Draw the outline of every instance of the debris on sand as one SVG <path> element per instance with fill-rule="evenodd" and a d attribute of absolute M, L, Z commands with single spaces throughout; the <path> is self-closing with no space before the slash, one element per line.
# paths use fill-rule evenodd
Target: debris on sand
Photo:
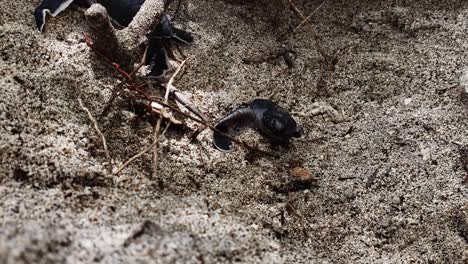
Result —
<path fill-rule="evenodd" d="M 317 180 L 307 168 L 301 167 L 295 167 L 290 169 L 289 173 L 283 177 L 281 186 L 274 186 L 273 189 L 275 192 L 282 193 L 298 192 L 306 190 L 311 188 Z"/>

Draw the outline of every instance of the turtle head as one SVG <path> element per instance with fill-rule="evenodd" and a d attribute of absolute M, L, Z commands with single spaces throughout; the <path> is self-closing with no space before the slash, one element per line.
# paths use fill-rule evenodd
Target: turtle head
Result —
<path fill-rule="evenodd" d="M 260 129 L 264 131 L 268 135 L 272 136 L 274 141 L 284 142 L 288 142 L 290 138 L 295 137 L 299 137 L 303 134 L 303 130 L 295 121 L 290 115 L 290 114 L 283 109 L 279 107 L 272 107 L 266 111 L 263 115 Z"/>

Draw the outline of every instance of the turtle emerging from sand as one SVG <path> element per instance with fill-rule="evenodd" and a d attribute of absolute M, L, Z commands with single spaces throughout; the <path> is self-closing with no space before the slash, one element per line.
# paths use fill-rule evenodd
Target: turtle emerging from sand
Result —
<path fill-rule="evenodd" d="M 148 37 L 149 41 L 148 51 L 145 59 L 150 71 L 148 75 L 149 78 L 158 80 L 164 77 L 169 69 L 168 54 L 171 54 L 170 50 L 173 42 L 180 44 L 188 45 L 189 43 L 193 42 L 193 37 L 191 33 L 174 27 L 169 16 L 164 14 L 160 18 L 158 25 L 151 32 Z"/>
<path fill-rule="evenodd" d="M 282 145 L 289 143 L 290 139 L 293 137 L 300 137 L 303 133 L 303 129 L 296 122 L 286 110 L 270 100 L 266 99 L 255 99 L 247 104 L 245 104 L 222 119 L 217 123 L 215 127 L 218 131 L 215 131 L 213 135 L 213 143 L 216 148 L 222 151 L 228 151 L 231 149 L 232 141 L 227 137 L 222 134 L 223 133 L 231 136 L 237 132 L 242 128 L 253 128 L 260 132 L 260 134 L 269 139 L 273 144 Z"/>
<path fill-rule="evenodd" d="M 170 67 L 168 56 L 173 54 L 169 51 L 174 41 L 178 44 L 188 44 L 194 41 L 191 33 L 175 27 L 172 22 L 170 16 L 164 14 L 160 17 L 160 21 L 148 36 L 149 41 L 148 50 L 145 60 L 145 64 L 149 66 L 148 78 L 155 80 L 163 80 Z M 54 17 L 64 10 L 73 3 L 87 8 L 96 3 L 103 5 L 106 9 L 113 25 L 117 28 L 123 28 L 128 26 L 140 9 L 145 0 L 54 0 L 44 0 L 35 10 L 34 14 L 37 27 L 40 32 L 44 31 L 47 13 Z"/>
<path fill-rule="evenodd" d="M 70 0 L 43 0 L 41 4 L 35 9 L 34 14 L 36 24 L 39 31 L 43 33 L 45 26 L 47 13 L 54 17 L 63 11 L 73 3 L 83 7 L 88 7 L 95 3 L 98 3 L 104 6 L 108 12 L 114 26 L 121 28 L 128 26 L 138 11 L 145 0 Z"/>

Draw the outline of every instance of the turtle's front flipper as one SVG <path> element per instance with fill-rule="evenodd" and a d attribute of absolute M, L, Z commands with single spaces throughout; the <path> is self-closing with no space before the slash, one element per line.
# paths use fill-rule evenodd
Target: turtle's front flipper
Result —
<path fill-rule="evenodd" d="M 221 132 L 232 136 L 238 131 L 242 128 L 251 127 L 255 127 L 255 114 L 250 107 L 241 107 L 220 120 L 214 127 Z M 231 149 L 232 141 L 227 137 L 223 135 L 217 131 L 214 131 L 213 138 L 213 143 L 216 148 L 222 151 L 230 151 Z"/>
<path fill-rule="evenodd" d="M 168 15 L 163 14 L 160 18 L 159 22 L 156 26 L 151 32 L 149 36 L 150 39 L 156 39 L 154 38 L 161 39 L 171 39 L 173 34 L 172 28 L 172 24 Z"/>
<path fill-rule="evenodd" d="M 43 32 L 46 21 L 46 14 L 48 13 L 53 17 L 54 17 L 67 8 L 73 1 L 74 0 L 45 0 L 35 9 L 34 14 L 35 20 L 37 27 L 40 32 Z"/>
<path fill-rule="evenodd" d="M 176 41 L 180 43 L 188 45 L 189 43 L 193 42 L 193 35 L 189 32 L 173 27 L 172 30 L 173 30 L 173 34 L 172 38 Z"/>
<path fill-rule="evenodd" d="M 169 62 L 166 51 L 162 42 L 161 39 L 151 39 L 148 48 L 146 59 L 146 63 L 149 67 L 150 73 L 148 74 L 148 78 L 153 79 L 158 79 L 163 78 L 169 69 Z"/>

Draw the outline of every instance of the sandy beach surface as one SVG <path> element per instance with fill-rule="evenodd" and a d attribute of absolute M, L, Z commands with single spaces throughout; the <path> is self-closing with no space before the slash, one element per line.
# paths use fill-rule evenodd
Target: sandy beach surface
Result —
<path fill-rule="evenodd" d="M 175 25 L 194 33 L 195 43 L 182 49 L 190 58 L 176 87 L 187 94 L 211 119 L 216 120 L 245 102 L 258 98 L 271 98 L 289 111 L 304 128 L 304 136 L 291 142 L 289 148 L 272 146 L 254 131 L 245 131 L 239 138 L 282 155 L 278 158 L 261 156 L 253 158 L 237 145 L 230 154 L 212 148 L 212 134 L 208 129 L 201 133 L 196 144 L 189 141 L 190 130 L 200 126 L 186 119 L 187 128 L 170 127 L 161 142 L 158 179 L 151 177 L 152 157 L 149 151 L 117 175 L 109 174 L 100 138 L 78 103 L 79 95 L 94 116 L 98 116 L 121 77 L 97 58 L 84 42 L 82 33 L 89 31 L 82 8 L 72 6 L 55 18 L 49 18 L 45 33 L 36 31 L 32 13 L 40 1 L 0 1 L 0 263 L 424 263 L 468 263 L 468 171 L 464 171 L 462 148 L 468 146 L 468 107 L 459 100 L 460 78 L 468 66 L 468 2 L 459 0 L 379 1 L 327 1 L 310 20 L 319 36 L 322 49 L 334 64 L 332 71 L 319 52 L 307 24 L 294 31 L 302 19 L 289 8 L 288 1 L 257 1 L 235 0 L 215 1 L 185 0 Z M 106 117 L 98 120 L 106 137 L 115 168 L 152 143 L 152 128 L 149 122 L 139 117 L 136 108 L 125 96 L 120 96 Z M 288 193 L 282 192 L 295 165 L 310 171 L 316 180 L 309 189 Z M 308 15 L 323 2 L 295 0 L 296 6 Z M 147 90 L 156 95 L 162 91 Z"/>

